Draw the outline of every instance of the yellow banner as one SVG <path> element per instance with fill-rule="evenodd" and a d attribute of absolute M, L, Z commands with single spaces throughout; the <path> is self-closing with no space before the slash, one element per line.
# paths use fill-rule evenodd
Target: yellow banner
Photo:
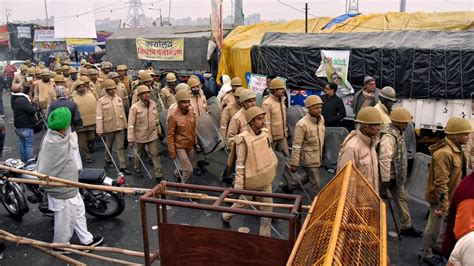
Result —
<path fill-rule="evenodd" d="M 146 60 L 165 61 L 184 61 L 184 39 L 159 39 L 153 40 L 149 39 L 137 38 L 136 41 L 137 53 L 138 59 Z"/>
<path fill-rule="evenodd" d="M 77 45 L 90 44 L 92 43 L 92 39 L 88 38 L 66 38 L 66 41 L 67 45 L 71 46 L 72 45 Z"/>

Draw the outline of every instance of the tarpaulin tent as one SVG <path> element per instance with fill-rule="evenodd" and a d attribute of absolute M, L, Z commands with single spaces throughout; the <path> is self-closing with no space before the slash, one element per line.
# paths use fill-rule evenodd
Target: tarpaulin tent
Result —
<path fill-rule="evenodd" d="M 474 41 L 474 29 L 465 31 L 402 31 L 380 32 L 350 33 L 325 33 L 315 34 L 293 33 L 267 33 L 262 40 L 262 44 L 254 46 L 251 51 L 252 65 L 252 72 L 259 74 L 272 74 L 288 78 L 287 82 L 290 87 L 323 89 L 326 79 L 316 77 L 315 72 L 321 64 L 321 50 L 350 50 L 348 80 L 356 90 L 361 89 L 365 75 L 373 76 L 376 80 L 378 87 L 391 86 L 397 91 L 397 96 L 401 98 L 430 99 L 461 99 L 470 98 L 474 88 Z"/>
<path fill-rule="evenodd" d="M 362 14 L 346 20 L 329 28 L 322 30 L 333 19 L 329 17 L 322 17 L 308 20 L 308 32 L 312 33 L 327 32 L 362 32 L 385 31 L 416 30 L 438 30 L 442 31 L 459 30 L 466 30 L 474 27 L 474 12 L 445 12 L 425 13 L 421 12 L 409 13 L 390 12 L 383 14 Z M 253 45 L 259 44 L 263 36 L 266 32 L 298 32 L 303 33 L 305 28 L 305 20 L 294 20 L 289 22 L 279 23 L 273 23 L 267 22 L 238 27 L 231 32 L 224 40 L 222 54 L 219 67 L 219 77 L 223 74 L 227 74 L 231 76 L 238 76 L 245 82 L 245 74 L 251 71 L 250 50 Z"/>

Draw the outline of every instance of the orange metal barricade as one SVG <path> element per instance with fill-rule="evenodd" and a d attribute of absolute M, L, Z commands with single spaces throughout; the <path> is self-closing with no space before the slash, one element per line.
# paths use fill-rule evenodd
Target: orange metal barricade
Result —
<path fill-rule="evenodd" d="M 352 164 L 352 161 L 347 164 L 321 192 L 318 197 L 314 199 L 289 259 L 286 265 L 387 265 L 387 249 L 385 204 L 372 188 L 366 180 Z"/>

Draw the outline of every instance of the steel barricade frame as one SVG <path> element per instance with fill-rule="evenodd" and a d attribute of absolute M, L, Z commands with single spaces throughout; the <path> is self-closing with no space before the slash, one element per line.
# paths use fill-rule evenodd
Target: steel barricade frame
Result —
<path fill-rule="evenodd" d="M 149 230 L 148 226 L 149 216 L 146 208 L 148 203 L 155 205 L 155 209 L 158 228 L 159 229 L 160 225 L 167 224 L 172 225 L 168 221 L 167 206 L 172 206 L 185 208 L 218 212 L 222 212 L 244 215 L 277 219 L 288 221 L 288 237 L 286 245 L 288 248 L 288 257 L 295 242 L 301 227 L 302 196 L 298 195 L 293 195 L 244 190 L 229 188 L 177 183 L 163 181 L 144 195 L 140 197 L 140 202 L 142 229 L 145 260 L 145 265 L 150 265 L 155 261 L 160 259 L 160 254 L 159 250 L 150 251 Z M 225 206 L 221 206 L 230 194 L 237 195 L 268 197 L 275 199 L 292 200 L 291 210 L 287 213 L 259 211 L 248 209 L 233 208 Z M 189 189 L 207 192 L 215 192 L 220 193 L 219 197 L 211 204 L 185 202 L 178 200 L 168 199 L 166 192 L 168 188 L 185 190 Z M 173 224 L 173 228 L 182 226 L 184 230 L 189 228 L 189 226 L 179 225 Z M 220 229 L 212 229 L 235 234 L 237 232 Z M 255 239 L 262 238 L 268 237 L 256 236 Z M 211 229 L 205 227 L 200 227 L 204 229 Z"/>

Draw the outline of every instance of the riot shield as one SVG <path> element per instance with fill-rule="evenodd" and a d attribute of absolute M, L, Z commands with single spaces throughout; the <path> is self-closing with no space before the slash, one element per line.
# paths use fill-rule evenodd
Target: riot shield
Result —
<path fill-rule="evenodd" d="M 327 127 L 325 133 L 325 138 L 323 158 L 323 165 L 327 168 L 336 168 L 337 162 L 338 160 L 339 148 L 341 144 L 349 133 L 347 129 L 343 127 Z"/>
<path fill-rule="evenodd" d="M 288 140 L 288 144 L 291 148 L 294 131 L 296 124 L 300 119 L 304 117 L 306 113 L 306 109 L 301 106 L 297 105 L 293 106 L 291 106 L 287 108 L 286 112 L 287 116 L 287 126 L 289 131 L 290 139 Z"/>
<path fill-rule="evenodd" d="M 209 113 L 207 113 L 197 118 L 196 123 L 198 140 L 203 149 L 204 154 L 208 154 L 218 150 L 224 147 L 224 143 L 221 136 L 218 125 Z"/>
<path fill-rule="evenodd" d="M 207 109 L 211 116 L 217 123 L 218 124 L 220 124 L 221 115 L 221 111 L 217 97 L 213 96 L 207 100 Z"/>
<path fill-rule="evenodd" d="M 426 201 L 424 196 L 431 162 L 431 156 L 418 152 L 414 156 L 414 164 L 412 173 L 409 179 L 409 183 L 407 185 L 407 190 L 408 198 L 413 200 L 426 206 L 429 206 L 428 202 Z"/>
<path fill-rule="evenodd" d="M 166 109 L 159 113 L 159 119 L 162 129 L 163 135 L 166 139 L 167 133 L 167 125 L 168 109 Z"/>

